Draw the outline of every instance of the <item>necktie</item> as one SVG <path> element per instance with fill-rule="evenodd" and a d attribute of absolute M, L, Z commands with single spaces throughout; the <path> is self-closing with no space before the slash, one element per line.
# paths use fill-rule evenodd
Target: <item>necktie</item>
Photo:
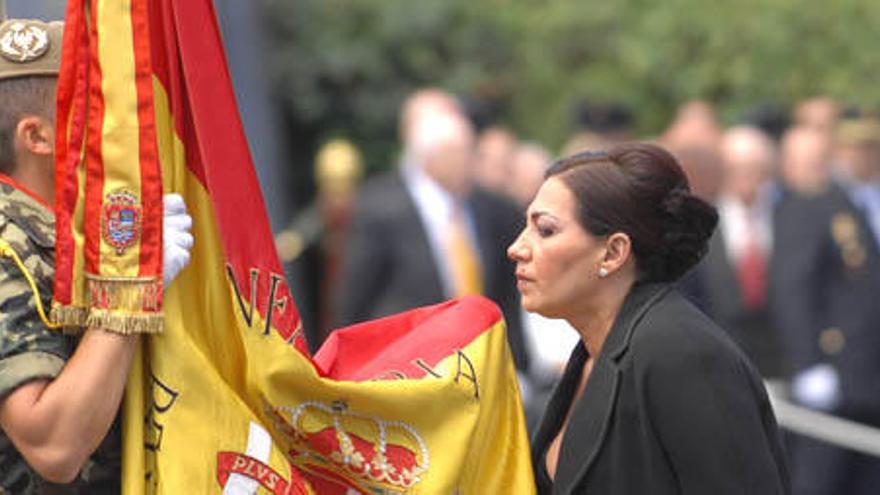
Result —
<path fill-rule="evenodd" d="M 482 280 L 479 259 L 477 253 L 467 229 L 461 208 L 455 207 L 448 228 L 447 245 L 448 261 L 452 277 L 454 296 L 458 297 L 469 294 L 482 294 Z"/>
<path fill-rule="evenodd" d="M 746 246 L 738 262 L 737 273 L 743 301 L 748 309 L 757 309 L 764 304 L 766 296 L 766 261 L 764 251 L 758 239 L 755 223 L 750 214 L 747 214 L 744 234 L 746 238 Z"/>

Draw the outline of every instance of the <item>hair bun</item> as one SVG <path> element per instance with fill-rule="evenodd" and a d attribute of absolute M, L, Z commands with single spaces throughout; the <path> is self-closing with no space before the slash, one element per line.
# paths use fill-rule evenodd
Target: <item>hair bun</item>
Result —
<path fill-rule="evenodd" d="M 714 207 L 683 187 L 670 190 L 662 205 L 666 219 L 666 227 L 663 238 L 664 247 L 659 254 L 662 259 L 662 269 L 654 274 L 656 279 L 662 281 L 670 281 L 679 278 L 698 263 L 708 250 L 708 242 L 718 223 L 718 214 Z"/>
<path fill-rule="evenodd" d="M 625 232 L 630 238 L 639 280 L 650 282 L 670 282 L 676 280 L 699 262 L 708 249 L 708 241 L 717 224 L 718 216 L 713 207 L 690 192 L 686 175 L 673 155 L 656 144 L 634 142 L 618 144 L 606 153 L 589 153 L 576 155 L 557 161 L 547 172 L 548 177 L 559 176 L 577 199 L 579 222 L 587 232 L 599 236 L 615 232 Z"/>

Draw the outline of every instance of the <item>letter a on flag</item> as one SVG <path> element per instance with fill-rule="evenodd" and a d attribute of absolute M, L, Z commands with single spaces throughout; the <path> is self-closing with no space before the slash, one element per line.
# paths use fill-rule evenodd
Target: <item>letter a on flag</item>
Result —
<path fill-rule="evenodd" d="M 530 494 L 535 490 L 517 384 L 501 314 L 493 302 L 471 296 L 335 331 L 315 357 L 308 355 L 298 315 L 279 262 L 238 114 L 211 0 L 69 0 L 57 102 L 58 135 L 56 163 L 57 264 L 53 316 L 68 327 L 90 325 L 144 334 L 129 380 L 124 407 L 123 489 L 126 494 Z M 183 195 L 194 220 L 192 262 L 169 287 L 162 287 L 162 195 L 171 191 Z"/>

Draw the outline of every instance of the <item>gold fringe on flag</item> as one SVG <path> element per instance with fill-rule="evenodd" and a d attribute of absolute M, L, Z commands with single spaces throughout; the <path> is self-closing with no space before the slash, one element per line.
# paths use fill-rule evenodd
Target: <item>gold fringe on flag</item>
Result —
<path fill-rule="evenodd" d="M 87 326 L 93 328 L 99 328 L 104 330 L 122 334 L 143 333 L 161 333 L 163 328 L 163 315 L 154 313 L 150 314 L 136 315 L 121 314 L 114 311 L 107 311 L 92 309 L 86 322 Z"/>
<path fill-rule="evenodd" d="M 86 327 L 96 327 L 123 334 L 138 333 L 158 333 L 162 332 L 163 315 L 161 311 L 160 284 L 155 277 L 126 277 L 98 276 L 86 273 L 86 280 L 90 308 L 85 323 Z"/>
<path fill-rule="evenodd" d="M 72 334 L 80 333 L 82 329 L 92 327 L 123 334 L 138 333 L 161 333 L 163 328 L 163 313 L 158 308 L 158 285 L 154 277 L 111 277 L 86 274 L 89 307 L 53 304 L 50 314 L 51 321 L 62 327 L 65 333 Z"/>
<path fill-rule="evenodd" d="M 50 319 L 53 323 L 62 327 L 63 333 L 75 335 L 81 333 L 84 328 L 85 323 L 88 317 L 89 311 L 88 307 L 83 307 L 68 305 L 62 305 L 54 301 L 50 313 Z"/>

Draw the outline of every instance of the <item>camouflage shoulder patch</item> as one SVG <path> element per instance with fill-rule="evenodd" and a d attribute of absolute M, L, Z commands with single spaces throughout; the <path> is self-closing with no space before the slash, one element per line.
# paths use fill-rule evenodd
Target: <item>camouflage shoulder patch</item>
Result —
<path fill-rule="evenodd" d="M 44 306 L 51 302 L 54 274 L 54 231 L 48 232 L 52 215 L 32 198 L 4 183 L 0 183 L 0 236 L 17 254 L 27 271 L 33 276 L 42 297 Z M 10 259 L 3 257 L 0 261 L 0 359 L 24 352 L 42 350 L 64 355 L 62 342 L 55 342 L 56 338 L 45 326 L 39 316 L 34 294 L 20 268 Z"/>
<path fill-rule="evenodd" d="M 53 212 L 46 206 L 42 204 L 28 194 L 5 182 L 0 182 L 0 227 L 9 222 L 15 223 L 36 244 L 43 247 L 54 247 L 55 241 L 55 224 Z"/>

